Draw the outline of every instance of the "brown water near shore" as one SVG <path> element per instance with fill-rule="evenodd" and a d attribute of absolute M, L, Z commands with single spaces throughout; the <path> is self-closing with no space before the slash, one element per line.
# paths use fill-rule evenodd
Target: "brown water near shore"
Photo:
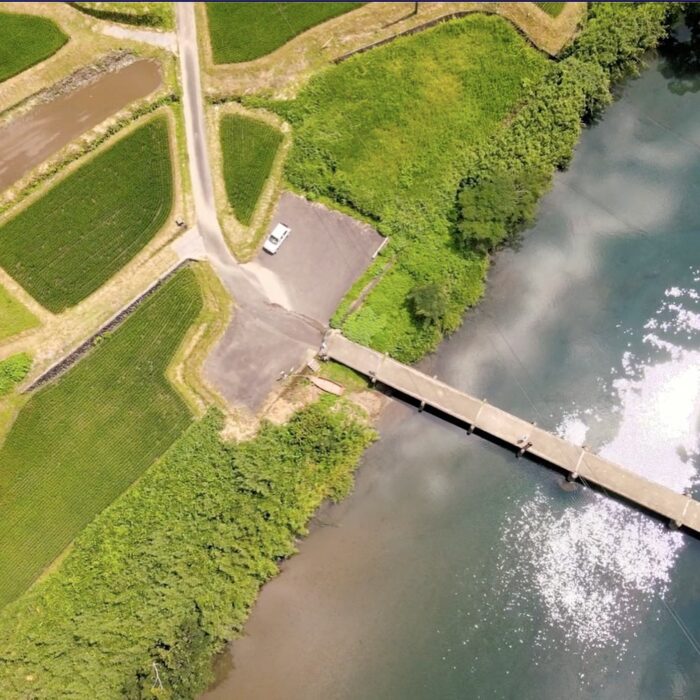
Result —
<path fill-rule="evenodd" d="M 106 73 L 94 81 L 38 106 L 11 122 L 0 130 L 0 191 L 10 187 L 32 169 L 57 152 L 72 140 L 89 130 L 133 101 L 144 98 L 162 85 L 162 77 L 159 65 L 153 60 L 138 60 L 117 71 Z"/>

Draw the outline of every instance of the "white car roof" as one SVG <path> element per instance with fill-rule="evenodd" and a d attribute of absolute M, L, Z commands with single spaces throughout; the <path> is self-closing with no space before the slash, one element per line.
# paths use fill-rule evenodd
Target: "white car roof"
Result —
<path fill-rule="evenodd" d="M 289 227 L 282 223 L 278 223 L 273 230 L 270 235 L 274 235 L 274 236 L 278 237 L 289 231 Z"/>

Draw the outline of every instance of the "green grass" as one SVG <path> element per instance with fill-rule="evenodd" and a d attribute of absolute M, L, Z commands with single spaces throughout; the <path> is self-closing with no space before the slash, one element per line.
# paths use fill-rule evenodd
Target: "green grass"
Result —
<path fill-rule="evenodd" d="M 282 134 L 275 128 L 261 121 L 238 115 L 225 115 L 221 122 L 220 131 L 223 162 L 224 178 L 228 199 L 238 220 L 247 226 L 250 222 L 259 197 L 268 178 L 278 149 L 282 141 Z"/>
<path fill-rule="evenodd" d="M 75 2 L 70 4 L 85 13 L 100 19 L 115 22 L 119 22 L 133 25 L 160 28 L 170 30 L 174 28 L 174 8 L 172 2 Z"/>
<path fill-rule="evenodd" d="M 19 353 L 4 360 L 0 360 L 0 397 L 7 395 L 24 379 L 29 372 L 32 362 L 30 355 L 26 353 Z"/>
<path fill-rule="evenodd" d="M 349 207 L 374 222 L 380 232 L 393 238 L 384 253 L 398 261 L 369 294 L 363 305 L 346 320 L 342 329 L 351 338 L 410 362 L 436 346 L 444 331 L 458 327 L 465 307 L 478 301 L 483 291 L 483 279 L 489 261 L 482 255 L 465 255 L 455 248 L 453 233 L 456 192 L 476 148 L 492 139 L 516 111 L 530 84 L 537 82 L 546 70 L 547 59 L 530 46 L 507 21 L 494 16 L 470 15 L 357 56 L 316 76 L 294 102 L 268 104 L 293 123 L 293 146 L 286 165 L 286 177 L 292 186 L 308 195 Z M 407 297 L 414 286 L 434 282 L 445 285 L 450 308 L 441 328 L 422 324 L 413 316 Z"/>
<path fill-rule="evenodd" d="M 38 391 L 22 409 L 0 449 L 0 607 L 24 591 L 92 519 L 126 489 L 173 442 L 192 420 L 188 408 L 165 377 L 166 368 L 188 329 L 201 310 L 202 300 L 194 272 L 184 269 L 144 302 L 114 333 L 97 344 L 93 351 L 55 382 Z"/>
<path fill-rule="evenodd" d="M 44 195 L 0 228 L 0 265 L 39 302 L 53 313 L 76 304 L 94 292 L 131 260 L 154 236 L 166 221 L 172 208 L 173 190 L 167 119 L 162 116 L 150 121 L 89 160 L 58 183 Z"/>
<path fill-rule="evenodd" d="M 278 560 L 295 552 L 295 538 L 306 532 L 306 523 L 325 497 L 340 498 L 350 490 L 354 468 L 374 433 L 356 419 L 356 409 L 326 396 L 281 426 L 264 425 L 254 440 L 233 445 L 221 442 L 220 422 L 213 413 L 190 428 L 138 483 L 86 528 L 55 572 L 0 614 L 0 685 L 3 699 L 28 698 L 57 700 L 157 698 L 179 700 L 199 697 L 212 677 L 211 660 L 229 638 L 239 633 L 262 584 L 278 572 Z M 153 663 L 158 667 L 163 690 L 153 690 Z"/>
<path fill-rule="evenodd" d="M 207 2 L 208 22 L 214 62 L 218 64 L 249 61 L 268 54 L 279 48 L 299 34 L 323 22 L 366 4 L 357 2 L 319 3 L 310 2 L 290 3 L 272 2 L 266 3 L 236 2 Z"/>
<path fill-rule="evenodd" d="M 61 48 L 69 39 L 52 20 L 40 17 L 20 14 L 0 12 L 0 82 L 13 76 L 48 58 Z"/>
<path fill-rule="evenodd" d="M 319 373 L 320 376 L 335 382 L 343 386 L 349 391 L 361 391 L 369 388 L 369 383 L 366 377 L 343 365 L 332 361 L 326 361 L 321 366 Z"/>
<path fill-rule="evenodd" d="M 562 11 L 566 4 L 565 2 L 537 2 L 536 5 L 541 9 L 548 14 L 553 17 L 557 17 Z"/>
<path fill-rule="evenodd" d="M 13 336 L 19 333 L 39 325 L 38 319 L 25 307 L 12 297 L 4 287 L 0 286 L 0 341 Z"/>

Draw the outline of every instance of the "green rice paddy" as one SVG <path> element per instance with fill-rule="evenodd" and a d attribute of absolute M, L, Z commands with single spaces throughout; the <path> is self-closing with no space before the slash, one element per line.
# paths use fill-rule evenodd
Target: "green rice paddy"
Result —
<path fill-rule="evenodd" d="M 207 2 L 207 9 L 209 30 L 214 62 L 218 64 L 250 61 L 268 54 L 279 48 L 299 34 L 321 23 L 359 7 L 366 3 L 350 2 L 304 2 L 294 3 L 272 2 L 266 3 L 244 2 Z"/>
<path fill-rule="evenodd" d="M 13 336 L 19 333 L 39 325 L 38 319 L 9 293 L 4 287 L 0 286 L 0 341 Z"/>
<path fill-rule="evenodd" d="M 282 140 L 282 134 L 276 129 L 261 121 L 238 115 L 226 115 L 222 118 L 220 130 L 225 185 L 228 199 L 238 220 L 246 226 L 250 223 L 259 197 L 268 178 L 277 152 Z"/>
<path fill-rule="evenodd" d="M 197 318 L 203 303 L 195 273 L 188 268 L 176 274 L 151 296 L 118 328 L 65 374 L 33 395 L 22 409 L 0 449 L 0 607 L 21 594 L 68 545 L 84 526 L 126 489 L 157 459 L 192 421 L 188 407 L 166 378 L 166 370 L 189 328 Z"/>
<path fill-rule="evenodd" d="M 50 311 L 57 313 L 80 302 L 100 287 L 123 267 L 155 236 L 170 215 L 173 199 L 173 185 L 167 119 L 161 116 L 153 119 L 88 160 L 0 228 L 0 265 L 40 303 Z"/>
<path fill-rule="evenodd" d="M 69 39 L 52 20 L 31 15 L 0 12 L 0 82 L 4 81 L 42 61 L 48 58 L 61 48 Z"/>

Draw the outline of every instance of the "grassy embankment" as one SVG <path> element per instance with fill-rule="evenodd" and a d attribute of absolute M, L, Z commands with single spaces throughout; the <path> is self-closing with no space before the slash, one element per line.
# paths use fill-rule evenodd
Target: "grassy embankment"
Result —
<path fill-rule="evenodd" d="M 366 3 L 352 2 L 325 3 L 305 2 L 295 3 L 207 2 L 208 23 L 214 63 L 219 64 L 250 61 L 268 54 L 285 44 L 299 34 L 321 23 L 359 7 Z"/>
<path fill-rule="evenodd" d="M 153 461 L 165 451 L 191 421 L 191 415 L 182 398 L 173 390 L 164 373 L 187 331 L 203 307 L 195 273 L 187 269 L 179 273 L 143 303 L 113 334 L 100 340 L 92 352 L 58 380 L 35 393 L 23 407 L 0 450 L 0 606 L 21 594 L 93 517 L 120 495 Z"/>
<path fill-rule="evenodd" d="M 406 299 L 415 285 L 445 279 L 451 306 L 443 327 L 451 330 L 459 324 L 464 307 L 475 302 L 482 293 L 487 260 L 481 253 L 465 256 L 456 249 L 451 231 L 455 217 L 455 196 L 472 150 L 491 139 L 526 94 L 526 82 L 538 82 L 546 69 L 546 58 L 530 46 L 507 22 L 499 17 L 475 15 L 441 25 L 412 37 L 400 38 L 384 47 L 357 56 L 316 76 L 295 101 L 270 105 L 293 125 L 293 145 L 285 170 L 290 185 L 310 196 L 332 201 L 362 215 L 393 240 L 386 253 L 396 257 L 395 264 L 343 326 L 347 336 L 405 360 L 415 360 L 438 343 L 440 331 L 437 327 L 418 324 Z M 387 262 L 381 257 L 356 289 Z"/>
<path fill-rule="evenodd" d="M 566 4 L 565 2 L 537 2 L 536 5 L 541 9 L 548 14 L 553 17 L 557 17 L 562 11 Z"/>
<path fill-rule="evenodd" d="M 459 326 L 465 309 L 480 300 L 491 251 L 514 237 L 535 218 L 537 200 L 547 189 L 555 169 L 567 166 L 584 121 L 602 109 L 611 98 L 610 84 L 626 75 L 664 32 L 666 6 L 653 4 L 594 4 L 590 22 L 564 60 L 549 63 L 526 44 L 506 22 L 494 17 L 470 16 L 355 57 L 318 75 L 293 102 L 273 102 L 259 98 L 244 99 L 249 105 L 273 108 L 293 125 L 293 145 L 285 173 L 290 184 L 311 198 L 320 198 L 369 220 L 393 241 L 343 301 L 333 320 L 349 338 L 411 362 L 435 348 L 443 336 Z M 363 299 L 362 290 L 379 273 L 381 278 Z M 352 301 L 362 302 L 350 313 Z"/>
<path fill-rule="evenodd" d="M 69 39 L 52 20 L 35 16 L 0 12 L 0 82 L 13 76 L 48 58 L 61 48 Z"/>
<path fill-rule="evenodd" d="M 36 327 L 39 323 L 38 319 L 25 307 L 16 300 L 4 287 L 0 286 L 0 341 L 8 338 L 31 328 Z"/>
<path fill-rule="evenodd" d="M 270 173 L 275 157 L 283 138 L 279 131 L 265 122 L 239 115 L 224 115 L 221 121 L 220 132 L 224 179 L 228 200 L 238 221 L 245 225 L 249 225 L 261 193 Z"/>
<path fill-rule="evenodd" d="M 156 117 L 96 155 L 60 181 L 45 194 L 0 227 L 0 265 L 39 302 L 50 311 L 59 312 L 78 303 L 95 291 L 134 257 L 157 233 L 169 216 L 173 200 L 173 183 L 166 117 Z"/>
<path fill-rule="evenodd" d="M 172 2 L 71 2 L 70 4 L 81 11 L 98 19 L 141 26 L 170 30 L 174 29 L 174 8 Z"/>
<path fill-rule="evenodd" d="M 338 498 L 349 490 L 357 461 L 373 435 L 343 402 L 329 397 L 296 415 L 286 426 L 266 425 L 255 440 L 237 445 L 224 443 L 218 437 L 218 419 L 212 414 L 191 428 L 137 484 L 92 523 L 77 539 L 59 569 L 0 614 L 0 685 L 10 697 L 57 698 L 149 698 L 155 684 L 154 663 L 164 688 L 153 695 L 162 699 L 183 700 L 196 697 L 211 677 L 211 658 L 229 638 L 239 633 L 262 584 L 277 573 L 279 558 L 293 554 L 295 536 L 305 533 L 307 521 L 325 497 Z"/>

